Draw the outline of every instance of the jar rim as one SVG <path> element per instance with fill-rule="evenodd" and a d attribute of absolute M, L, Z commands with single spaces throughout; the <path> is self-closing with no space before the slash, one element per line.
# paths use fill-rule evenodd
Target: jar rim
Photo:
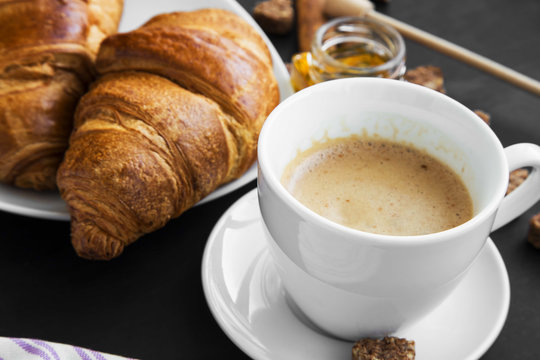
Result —
<path fill-rule="evenodd" d="M 345 69 L 352 72 L 364 73 L 368 70 L 375 73 L 392 69 L 400 64 L 405 57 L 405 43 L 400 33 L 395 29 L 388 25 L 378 21 L 364 17 L 359 17 L 352 16 L 348 17 L 339 17 L 329 21 L 322 25 L 316 32 L 312 42 L 311 53 L 320 58 L 326 63 L 335 67 Z M 390 37 L 397 51 L 389 60 L 380 65 L 369 67 L 357 67 L 345 64 L 331 56 L 323 50 L 323 38 L 329 29 L 340 24 L 351 24 L 368 25 L 379 33 L 382 33 Z"/>

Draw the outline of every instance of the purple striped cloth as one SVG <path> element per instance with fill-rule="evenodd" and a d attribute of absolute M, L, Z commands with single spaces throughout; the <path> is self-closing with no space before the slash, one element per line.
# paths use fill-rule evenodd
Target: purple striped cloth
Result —
<path fill-rule="evenodd" d="M 0 360 L 136 360 L 128 358 L 95 351 L 75 346 L 33 339 L 0 337 Z"/>

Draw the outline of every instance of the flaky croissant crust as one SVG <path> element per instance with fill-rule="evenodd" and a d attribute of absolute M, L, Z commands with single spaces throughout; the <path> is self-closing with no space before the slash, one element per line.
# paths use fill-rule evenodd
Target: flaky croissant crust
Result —
<path fill-rule="evenodd" d="M 0 181 L 21 187 L 39 189 L 52 189 L 56 187 L 56 171 L 65 150 L 72 127 L 73 115 L 76 104 L 85 91 L 95 72 L 93 63 L 100 43 L 105 36 L 116 31 L 122 10 L 122 0 L 91 0 L 87 1 L 75 0 L 16 0 L 0 2 Z"/>
<path fill-rule="evenodd" d="M 206 9 L 193 12 L 181 12 L 157 16 L 135 31 L 108 37 L 102 44 L 96 62 L 98 70 L 102 76 L 82 99 L 76 110 L 75 126 L 65 158 L 58 171 L 58 183 L 62 196 L 69 206 L 72 219 L 72 242 L 79 256 L 95 259 L 109 259 L 119 255 L 124 247 L 143 235 L 157 229 L 192 206 L 220 185 L 242 175 L 254 162 L 259 131 L 266 117 L 279 101 L 279 91 L 273 74 L 270 54 L 262 38 L 242 19 L 226 10 Z"/>

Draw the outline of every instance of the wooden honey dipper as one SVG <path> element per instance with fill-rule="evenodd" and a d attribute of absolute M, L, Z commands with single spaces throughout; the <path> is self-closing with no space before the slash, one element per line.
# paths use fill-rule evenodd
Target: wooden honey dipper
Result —
<path fill-rule="evenodd" d="M 322 4 L 325 14 L 331 17 L 350 16 L 364 16 L 386 24 L 394 28 L 398 31 L 405 37 L 446 55 L 470 65 L 539 96 L 540 96 L 540 82 L 503 65 L 460 46 L 383 14 L 376 12 L 372 3 L 368 0 L 317 0 L 325 2 Z"/>

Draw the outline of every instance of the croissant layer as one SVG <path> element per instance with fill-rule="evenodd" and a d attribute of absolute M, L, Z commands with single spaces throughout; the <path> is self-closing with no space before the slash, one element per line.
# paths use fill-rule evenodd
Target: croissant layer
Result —
<path fill-rule="evenodd" d="M 96 63 L 99 73 L 138 70 L 156 74 L 170 79 L 179 85 L 193 92 L 202 94 L 218 103 L 225 113 L 232 115 L 232 120 L 237 124 L 231 124 L 231 129 L 240 140 L 237 144 L 244 156 L 237 158 L 245 161 L 237 163 L 231 174 L 231 178 L 237 177 L 245 172 L 253 162 L 256 156 L 256 144 L 259 131 L 265 118 L 279 100 L 279 93 L 271 67 L 270 53 L 263 40 L 252 27 L 232 13 L 216 9 L 206 9 L 193 12 L 179 12 L 156 16 L 140 28 L 129 33 L 116 34 L 105 39 L 100 49 Z"/>
<path fill-rule="evenodd" d="M 58 186 L 70 209 L 73 247 L 80 256 L 92 259 L 108 259 L 118 256 L 125 247 L 140 237 L 159 228 L 194 205 L 222 184 L 242 175 L 254 162 L 258 135 L 263 121 L 280 99 L 268 49 L 258 34 L 238 16 L 223 10 L 207 9 L 186 13 L 174 13 L 154 18 L 140 28 L 129 33 L 112 35 L 103 42 L 96 62 L 100 77 L 78 104 L 70 144 L 57 175 Z M 219 19 L 225 19 L 231 30 L 224 31 Z"/>
<path fill-rule="evenodd" d="M 73 114 L 78 101 L 95 75 L 94 62 L 98 46 L 105 36 L 116 31 L 122 8 L 122 0 L 109 1 L 99 0 L 82 1 L 78 0 L 20 0 L 0 2 L 0 181 L 22 187 L 40 190 L 56 188 L 56 171 L 67 145 L 73 122 Z"/>

